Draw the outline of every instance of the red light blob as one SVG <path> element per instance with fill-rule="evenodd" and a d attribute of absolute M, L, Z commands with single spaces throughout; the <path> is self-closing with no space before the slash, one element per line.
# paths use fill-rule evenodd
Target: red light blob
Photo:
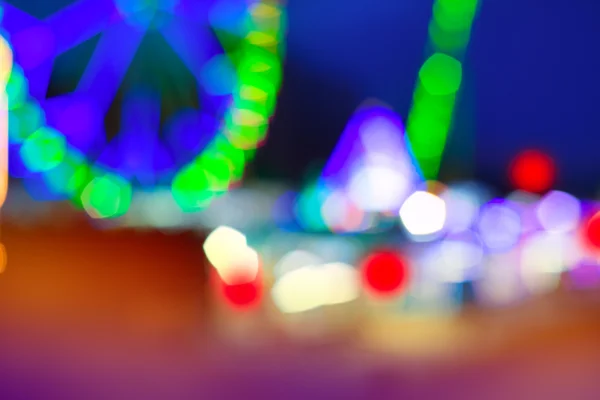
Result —
<path fill-rule="evenodd" d="M 240 275 L 239 280 L 234 277 L 229 279 L 229 283 L 223 281 L 219 275 L 215 273 L 214 280 L 218 287 L 220 293 L 228 305 L 234 309 L 242 311 L 258 306 L 262 298 L 263 287 L 262 285 L 261 274 L 258 274 L 255 279 L 248 281 L 247 277 Z"/>
<path fill-rule="evenodd" d="M 600 250 L 600 211 L 593 216 L 588 221 L 584 227 L 584 235 L 585 239 L 590 246 L 597 250 Z"/>
<path fill-rule="evenodd" d="M 527 150 L 519 154 L 513 161 L 509 170 L 510 180 L 514 187 L 521 190 L 533 193 L 540 193 L 550 189 L 554 182 L 556 177 L 556 167 L 552 158 L 545 153 L 535 150 Z"/>
<path fill-rule="evenodd" d="M 372 294 L 376 296 L 392 296 L 397 294 L 405 288 L 409 280 L 409 274 L 410 272 L 407 261 L 394 251 L 378 251 L 368 256 L 362 263 L 362 277 L 365 288 Z"/>

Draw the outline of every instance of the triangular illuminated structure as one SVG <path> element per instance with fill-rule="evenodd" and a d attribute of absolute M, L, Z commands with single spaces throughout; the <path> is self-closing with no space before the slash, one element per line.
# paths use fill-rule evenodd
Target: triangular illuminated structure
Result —
<path fill-rule="evenodd" d="M 392 212 L 398 210 L 406 198 L 414 189 L 421 179 L 408 145 L 402 120 L 393 110 L 381 105 L 367 105 L 359 108 L 349 121 L 334 151 L 322 172 L 319 182 L 332 190 L 341 190 L 360 208 L 365 211 L 382 212 Z"/>

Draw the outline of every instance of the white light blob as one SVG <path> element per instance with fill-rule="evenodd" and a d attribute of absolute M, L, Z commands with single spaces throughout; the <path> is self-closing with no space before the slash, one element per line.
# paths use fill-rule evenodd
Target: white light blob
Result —
<path fill-rule="evenodd" d="M 254 280 L 258 273 L 260 266 L 260 260 L 257 252 L 247 245 L 247 240 L 245 235 L 235 229 L 225 226 L 220 226 L 212 232 L 206 239 L 203 246 L 207 259 L 215 269 L 223 281 L 227 284 L 248 282 Z"/>
<path fill-rule="evenodd" d="M 341 263 L 329 263 L 321 267 L 321 275 L 324 282 L 324 289 L 326 293 L 326 305 L 333 305 L 345 303 L 352 301 L 359 297 L 360 289 L 359 281 L 356 269 L 347 264 Z"/>
<path fill-rule="evenodd" d="M 319 307 L 322 301 L 320 298 L 321 292 L 319 288 L 315 286 L 315 282 L 318 281 L 318 273 L 315 267 L 305 267 L 289 272 L 279 279 L 274 285 L 271 290 L 272 299 L 276 307 L 283 313 L 298 313 L 307 311 Z M 311 290 L 312 287 L 317 290 Z"/>
<path fill-rule="evenodd" d="M 439 278 L 447 282 L 453 282 L 458 283 L 467 281 L 473 279 L 477 268 L 483 260 L 484 252 L 481 244 L 474 240 L 457 238 L 455 239 L 446 239 L 439 244 L 439 264 L 436 270 Z"/>
<path fill-rule="evenodd" d="M 445 226 L 445 231 L 452 233 L 462 232 L 468 230 L 476 221 L 481 203 L 478 194 L 473 190 L 469 190 L 465 187 L 458 187 L 454 188 L 450 188 L 443 193 L 441 197 L 445 201 L 447 209 L 447 216 Z"/>
<path fill-rule="evenodd" d="M 359 168 L 352 174 L 347 189 L 348 196 L 358 207 L 365 211 L 384 211 L 397 210 L 400 205 L 410 191 L 412 183 L 405 174 L 391 166 L 374 164 L 376 165 L 365 165 Z"/>
<path fill-rule="evenodd" d="M 576 229 L 581 219 L 581 205 L 578 199 L 567 193 L 559 191 L 552 191 L 543 198 L 538 205 L 536 210 L 536 214 L 539 222 L 543 228 L 550 232 L 554 232 L 559 233 L 572 231 Z"/>
<path fill-rule="evenodd" d="M 239 284 L 254 281 L 258 274 L 260 267 L 260 259 L 257 251 L 250 247 L 246 246 L 235 253 L 230 259 L 228 264 L 225 264 L 215 268 L 223 281 L 228 284 Z"/>
<path fill-rule="evenodd" d="M 306 266 L 287 273 L 276 282 L 271 291 L 274 304 L 282 313 L 299 313 L 325 306 L 346 303 L 357 299 L 360 293 L 359 282 L 356 271 L 352 266 L 341 263 L 331 263 L 318 266 Z"/>
<path fill-rule="evenodd" d="M 403 144 L 401 140 L 403 133 L 400 128 L 400 127 L 385 117 L 380 116 L 371 119 L 363 123 L 360 128 L 360 136 L 363 146 L 367 153 L 390 154 L 390 150 L 397 152 L 404 152 Z"/>
<path fill-rule="evenodd" d="M 406 199 L 401 208 L 399 213 L 402 222 L 407 231 L 412 235 L 417 236 L 432 235 L 442 230 L 446 220 L 446 205 L 444 200 L 434 194 L 423 191 L 416 191 Z"/>
<path fill-rule="evenodd" d="M 233 228 L 226 226 L 219 226 L 209 234 L 204 243 L 203 248 L 207 258 L 210 263 L 217 268 L 221 266 L 230 264 L 233 254 L 247 247 L 247 240 L 245 235 Z"/>
<path fill-rule="evenodd" d="M 556 288 L 560 281 L 560 274 L 567 269 L 569 258 L 569 254 L 573 243 L 567 235 L 544 232 L 539 232 L 525 240 L 521 254 L 521 267 L 522 279 L 525 285 L 534 293 L 542 293 L 550 291 Z"/>
<path fill-rule="evenodd" d="M 477 226 L 481 238 L 484 244 L 490 251 L 499 252 L 505 251 L 510 249 L 517 244 L 522 232 L 521 220 L 519 215 L 515 210 L 504 203 L 495 202 L 490 203 L 481 210 Z"/>

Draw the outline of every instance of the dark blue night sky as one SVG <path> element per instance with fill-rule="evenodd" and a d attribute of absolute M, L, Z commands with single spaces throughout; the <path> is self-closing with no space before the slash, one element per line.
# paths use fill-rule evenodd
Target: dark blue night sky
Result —
<path fill-rule="evenodd" d="M 600 187 L 600 135 L 598 131 L 600 96 L 600 56 L 598 52 L 600 4 L 591 0 L 482 0 L 481 12 L 475 25 L 465 67 L 465 84 L 457 114 L 456 129 L 451 140 L 445 169 L 464 177 L 477 176 L 501 187 L 505 182 L 505 168 L 511 157 L 524 147 L 539 147 L 554 156 L 559 168 L 559 187 L 590 195 L 595 194 Z M 313 157 L 325 157 L 347 118 L 362 99 L 374 96 L 390 104 L 405 118 L 409 109 L 415 77 L 423 60 L 432 0 L 297 0 L 289 2 L 289 47 L 286 85 L 275 127 L 266 150 L 270 155 L 281 148 L 287 153 L 299 148 L 304 150 L 292 158 L 299 165 Z M 270 165 L 281 165 L 286 157 L 274 155 L 276 162 Z M 298 173 L 297 166 L 282 167 L 292 173 Z"/>

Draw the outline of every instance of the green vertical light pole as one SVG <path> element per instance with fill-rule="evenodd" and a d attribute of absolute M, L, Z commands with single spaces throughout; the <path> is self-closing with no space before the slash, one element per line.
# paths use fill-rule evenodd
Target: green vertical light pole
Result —
<path fill-rule="evenodd" d="M 433 9 L 433 16 L 429 27 L 430 47 L 429 56 L 420 69 L 413 98 L 413 102 L 407 121 L 407 131 L 413 153 L 425 179 L 431 180 L 437 178 L 445 145 L 451 127 L 458 92 L 461 86 L 463 73 L 462 60 L 470 38 L 472 24 L 478 8 L 479 0 L 436 0 Z"/>

